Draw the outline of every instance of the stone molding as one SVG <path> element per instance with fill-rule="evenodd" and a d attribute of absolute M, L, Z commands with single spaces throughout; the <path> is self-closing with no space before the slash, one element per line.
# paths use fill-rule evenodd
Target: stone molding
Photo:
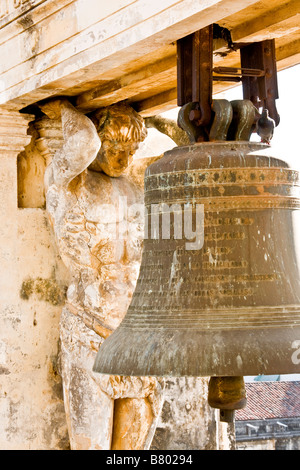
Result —
<path fill-rule="evenodd" d="M 5 110 L 0 110 L 0 155 L 6 155 L 11 154 L 16 157 L 30 142 L 31 138 L 31 135 L 27 135 L 28 125 L 35 117 L 34 115 L 26 114 L 22 114 L 18 112 Z"/>
<path fill-rule="evenodd" d="M 3 27 L 9 23 L 17 19 L 18 17 L 23 15 L 38 5 L 45 2 L 47 0 L 1 0 L 0 5 L 0 27 Z"/>

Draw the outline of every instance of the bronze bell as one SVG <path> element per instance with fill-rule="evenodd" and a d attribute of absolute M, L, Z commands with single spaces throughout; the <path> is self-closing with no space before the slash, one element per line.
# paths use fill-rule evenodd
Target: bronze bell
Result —
<path fill-rule="evenodd" d="M 174 148 L 147 169 L 145 176 L 145 205 L 148 216 L 148 236 L 145 240 L 140 274 L 130 307 L 122 323 L 100 348 L 94 366 L 94 371 L 114 375 L 157 376 L 239 376 L 265 374 L 299 373 L 300 367 L 293 359 L 294 348 L 300 338 L 299 233 L 296 239 L 297 222 L 299 227 L 299 173 L 293 170 L 283 161 L 264 154 L 265 144 L 227 141 L 198 143 L 190 146 Z M 170 236 L 163 237 L 161 222 L 158 236 L 153 227 L 154 213 L 157 208 L 162 222 L 163 214 L 170 214 Z M 185 209 L 189 209 L 192 216 L 194 240 L 179 236 L 180 228 L 184 232 Z"/>

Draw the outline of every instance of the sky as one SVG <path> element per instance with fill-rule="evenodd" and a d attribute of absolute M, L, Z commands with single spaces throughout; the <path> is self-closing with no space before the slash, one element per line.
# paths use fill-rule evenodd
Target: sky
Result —
<path fill-rule="evenodd" d="M 271 142 L 271 148 L 274 149 L 274 156 L 278 156 L 296 169 L 300 170 L 300 150 L 299 139 L 300 127 L 299 123 L 300 119 L 299 113 L 300 107 L 300 63 L 299 65 L 291 67 L 282 71 L 278 72 L 278 82 L 279 98 L 276 102 L 278 112 L 280 116 L 280 122 L 277 128 L 275 129 L 273 138 Z M 242 99 L 242 87 L 239 86 L 222 94 L 222 97 L 229 100 Z M 259 140 L 258 135 L 253 135 L 252 140 Z"/>

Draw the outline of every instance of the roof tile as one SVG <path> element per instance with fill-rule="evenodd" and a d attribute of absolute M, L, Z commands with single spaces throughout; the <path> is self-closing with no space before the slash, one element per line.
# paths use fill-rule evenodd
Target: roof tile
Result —
<path fill-rule="evenodd" d="M 247 399 L 247 407 L 236 412 L 236 421 L 263 419 L 277 418 L 300 417 L 300 381 L 295 381 L 293 382 L 264 382 L 246 383 Z"/>

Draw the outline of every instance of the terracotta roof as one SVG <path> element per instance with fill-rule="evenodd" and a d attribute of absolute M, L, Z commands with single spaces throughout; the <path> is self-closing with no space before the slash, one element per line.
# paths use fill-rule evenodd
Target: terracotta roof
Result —
<path fill-rule="evenodd" d="M 300 417 L 300 381 L 295 381 L 293 382 L 264 382 L 246 383 L 247 397 L 247 407 L 236 412 L 236 421 L 277 418 Z"/>

